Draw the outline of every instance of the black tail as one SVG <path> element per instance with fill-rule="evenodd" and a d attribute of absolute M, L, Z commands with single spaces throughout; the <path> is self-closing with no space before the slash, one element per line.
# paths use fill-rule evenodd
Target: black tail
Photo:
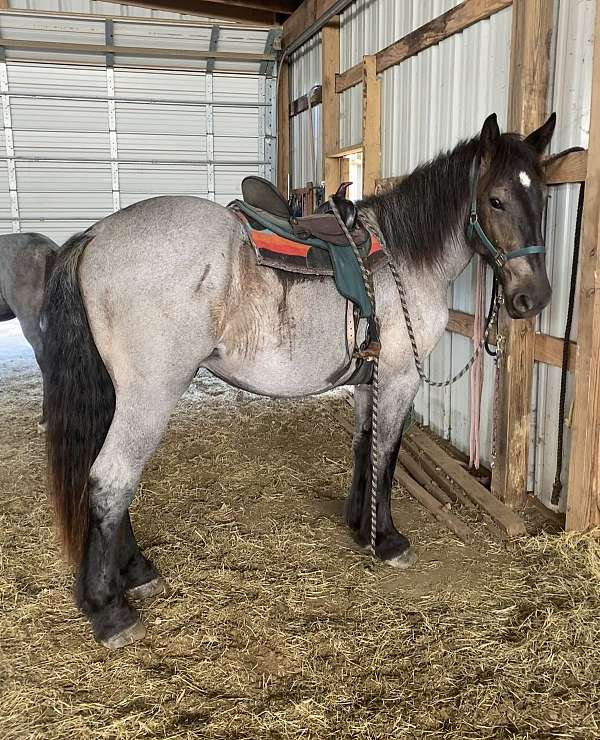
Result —
<path fill-rule="evenodd" d="M 46 377 L 48 479 L 65 556 L 76 564 L 81 559 L 87 537 L 89 516 L 88 491 L 88 480 L 90 469 L 102 446 L 114 414 L 115 396 L 113 385 L 93 340 L 78 282 L 78 264 L 84 249 L 93 237 L 87 231 L 71 238 L 58 254 L 47 287 L 42 322 L 47 370 Z"/>

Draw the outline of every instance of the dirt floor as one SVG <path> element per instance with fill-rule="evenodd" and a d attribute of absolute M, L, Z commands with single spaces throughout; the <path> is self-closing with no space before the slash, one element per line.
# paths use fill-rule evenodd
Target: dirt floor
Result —
<path fill-rule="evenodd" d="M 147 468 L 132 516 L 142 545 L 171 584 L 172 594 L 143 607 L 142 617 L 149 630 L 145 642 L 113 654 L 96 645 L 71 600 L 72 576 L 57 557 L 49 509 L 44 492 L 44 441 L 36 432 L 41 383 L 27 353 L 0 359 L 0 738 L 50 738 L 54 740 L 89 738 L 476 738 L 600 738 L 600 540 L 596 534 L 583 537 L 540 535 L 506 546 L 479 524 L 476 544 L 465 548 L 400 491 L 395 491 L 395 519 L 420 554 L 411 572 L 395 572 L 358 552 L 341 524 L 340 509 L 350 478 L 350 437 L 335 421 L 351 411 L 338 395 L 295 402 L 269 401 L 238 392 L 204 376 L 198 379 L 178 407 L 163 443 Z"/>

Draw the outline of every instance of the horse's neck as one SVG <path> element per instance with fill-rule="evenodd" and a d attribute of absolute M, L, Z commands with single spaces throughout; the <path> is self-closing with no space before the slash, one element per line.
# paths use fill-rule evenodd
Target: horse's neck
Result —
<path fill-rule="evenodd" d="M 439 267 L 440 278 L 445 285 L 445 289 L 457 279 L 469 263 L 473 256 L 474 252 L 467 242 L 462 223 L 457 226 L 457 230 L 455 234 L 448 238 L 443 251 L 443 255 Z"/>

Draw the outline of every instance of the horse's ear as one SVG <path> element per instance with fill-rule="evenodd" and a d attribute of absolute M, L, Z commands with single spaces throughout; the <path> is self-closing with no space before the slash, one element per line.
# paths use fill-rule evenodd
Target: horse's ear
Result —
<path fill-rule="evenodd" d="M 494 112 L 486 118 L 482 127 L 480 135 L 480 152 L 482 156 L 486 154 L 492 154 L 495 152 L 500 135 L 500 132 L 497 120 L 497 116 Z"/>
<path fill-rule="evenodd" d="M 532 146 L 540 155 L 544 151 L 550 142 L 555 128 L 556 120 L 556 113 L 553 112 L 542 126 L 531 133 L 525 138 L 525 142 Z"/>

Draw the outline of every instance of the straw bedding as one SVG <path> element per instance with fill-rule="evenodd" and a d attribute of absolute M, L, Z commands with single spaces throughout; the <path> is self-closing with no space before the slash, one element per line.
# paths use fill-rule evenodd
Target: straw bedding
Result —
<path fill-rule="evenodd" d="M 395 517 L 421 554 L 415 569 L 404 574 L 376 565 L 356 550 L 342 526 L 339 511 L 350 477 L 349 435 L 335 424 L 336 415 L 351 413 L 341 398 L 334 396 L 290 402 L 256 399 L 202 376 L 177 407 L 164 442 L 146 470 L 132 515 L 140 541 L 172 586 L 171 595 L 143 606 L 142 617 L 150 631 L 144 643 L 113 654 L 94 644 L 69 595 L 72 577 L 58 559 L 44 490 L 43 441 L 35 432 L 41 390 L 34 370 L 1 367 L 0 484 L 0 738 L 80 738 L 474 738 L 600 738 L 600 540 L 597 534 L 575 536 L 542 534 L 511 546 L 498 542 L 480 525 L 475 545 L 464 548 L 400 491 L 395 491 Z"/>

